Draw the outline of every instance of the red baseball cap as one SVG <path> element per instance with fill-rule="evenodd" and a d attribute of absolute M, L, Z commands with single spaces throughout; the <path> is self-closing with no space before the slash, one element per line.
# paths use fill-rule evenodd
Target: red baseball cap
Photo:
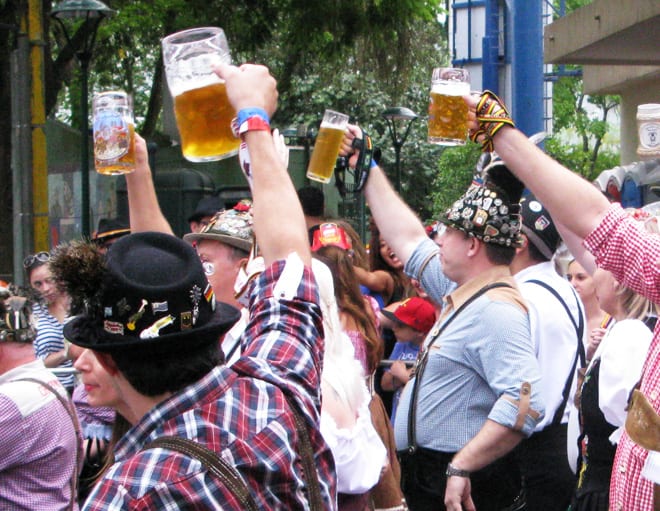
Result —
<path fill-rule="evenodd" d="M 419 297 L 412 297 L 401 301 L 393 312 L 386 309 L 381 311 L 385 316 L 392 320 L 406 325 L 420 332 L 427 333 L 431 328 L 435 322 L 435 307 L 428 301 Z"/>
<path fill-rule="evenodd" d="M 314 252 L 325 246 L 336 246 L 345 250 L 350 250 L 352 247 L 350 239 L 343 228 L 334 223 L 324 223 L 319 225 L 319 228 L 313 232 L 313 239 L 311 249 Z"/>

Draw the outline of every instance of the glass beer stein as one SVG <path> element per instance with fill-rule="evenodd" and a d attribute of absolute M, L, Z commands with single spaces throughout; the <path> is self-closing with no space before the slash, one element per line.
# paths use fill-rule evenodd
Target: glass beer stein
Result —
<path fill-rule="evenodd" d="M 337 160 L 341 144 L 349 119 L 348 115 L 330 110 L 325 110 L 324 116 L 316 139 L 306 176 L 310 179 L 323 183 L 328 183 L 331 179 Z"/>
<path fill-rule="evenodd" d="M 212 66 L 220 63 L 231 64 L 231 58 L 227 41 L 222 29 L 215 27 L 204 27 L 187 30 L 169 35 L 162 40 L 162 45 L 165 69 L 168 85 L 174 101 L 174 109 L 183 155 L 188 160 L 194 162 L 216 161 L 237 154 L 240 142 L 234 135 L 231 128 L 231 122 L 236 114 L 228 100 L 225 84 L 213 71 Z"/>
<path fill-rule="evenodd" d="M 131 96 L 122 91 L 109 91 L 96 94 L 93 99 L 93 137 L 95 169 L 99 174 L 108 175 L 117 175 L 129 173 L 135 171 L 135 135 L 132 102 Z"/>
<path fill-rule="evenodd" d="M 467 125 L 468 113 L 468 108 L 462 96 L 470 93 L 469 73 L 466 69 L 452 68 L 434 68 L 432 76 L 432 86 L 430 96 L 428 127 L 428 141 L 431 143 L 450 146 L 462 145 L 466 143 L 468 131 Z"/>

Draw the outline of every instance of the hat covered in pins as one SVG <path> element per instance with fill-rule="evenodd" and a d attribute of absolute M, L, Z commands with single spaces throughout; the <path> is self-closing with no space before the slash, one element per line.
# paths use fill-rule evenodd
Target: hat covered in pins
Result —
<path fill-rule="evenodd" d="M 162 353 L 170 353 L 197 345 L 214 342 L 237 321 L 239 314 L 234 307 L 216 301 L 213 291 L 207 280 L 199 257 L 191 245 L 173 236 L 161 233 L 147 232 L 124 236 L 109 248 L 101 273 L 99 290 L 94 297 L 89 297 L 87 310 L 64 325 L 64 337 L 76 345 L 104 352 L 128 351 L 138 348 L 146 348 Z"/>
<path fill-rule="evenodd" d="M 521 231 L 520 199 L 525 186 L 511 173 L 502 160 L 496 157 L 483 169 L 483 182 L 474 181 L 462 197 L 457 200 L 439 219 L 443 223 L 448 226 L 462 231 L 486 243 L 519 248 L 522 244 Z"/>

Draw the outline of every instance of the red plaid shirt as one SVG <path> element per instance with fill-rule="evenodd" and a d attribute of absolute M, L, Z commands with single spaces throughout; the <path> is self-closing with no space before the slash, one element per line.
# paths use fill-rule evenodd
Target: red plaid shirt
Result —
<path fill-rule="evenodd" d="M 638 221 L 629 218 L 619 205 L 611 205 L 610 210 L 599 226 L 585 240 L 585 245 L 595 255 L 598 266 L 608 270 L 625 285 L 655 302 L 660 304 L 660 270 L 657 265 L 660 260 L 660 235 L 647 233 Z M 633 442 L 624 431 L 618 445 L 612 471 L 610 491 L 610 509 L 614 511 L 653 511 L 653 482 L 643 478 L 641 474 L 648 452 Z M 660 320 L 656 325 L 653 339 L 643 369 L 640 389 L 650 401 L 656 412 L 660 412 Z"/>
<path fill-rule="evenodd" d="M 116 462 L 89 498 L 84 510 L 161 510 L 168 509 L 209 510 L 214 509 L 241 510 L 233 493 L 205 470 L 196 459 L 161 448 L 140 450 L 157 437 L 175 435 L 192 439 L 217 452 L 236 468 L 250 489 L 259 509 L 279 509 L 292 510 L 309 508 L 301 464 L 298 438 L 293 417 L 285 395 L 293 396 L 306 419 L 315 457 L 318 478 L 310 483 L 319 485 L 326 509 L 336 509 L 336 483 L 333 458 L 319 431 L 320 399 L 320 376 L 323 346 L 317 290 L 310 270 L 298 262 L 286 261 L 286 277 L 278 281 L 285 267 L 284 261 L 276 262 L 260 276 L 251 295 L 251 319 L 243 339 L 244 355 L 231 367 L 219 366 L 199 381 L 159 404 L 128 432 L 117 445 L 115 453 Z M 297 265 L 299 273 L 289 271 Z"/>

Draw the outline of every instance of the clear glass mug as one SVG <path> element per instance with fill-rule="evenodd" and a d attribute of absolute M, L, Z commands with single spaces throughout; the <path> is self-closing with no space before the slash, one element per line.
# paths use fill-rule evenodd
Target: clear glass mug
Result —
<path fill-rule="evenodd" d="M 428 127 L 428 141 L 431 143 L 450 146 L 465 145 L 468 133 L 467 123 L 468 115 L 468 108 L 462 96 L 470 93 L 469 73 L 466 69 L 456 68 L 434 68 L 432 76 L 432 84 L 430 96 Z"/>
<path fill-rule="evenodd" d="M 325 110 L 324 116 L 320 126 L 306 174 L 307 178 L 323 183 L 328 183 L 331 179 L 336 163 L 338 157 L 339 151 L 350 116 L 331 110 Z"/>
<path fill-rule="evenodd" d="M 215 27 L 203 27 L 183 31 L 166 36 L 162 41 L 163 55 L 167 82 L 174 101 L 175 117 L 180 136 L 183 156 L 188 160 L 194 162 L 217 161 L 237 154 L 240 142 L 234 135 L 231 128 L 231 123 L 236 114 L 228 99 L 225 84 L 213 71 L 212 66 L 219 63 L 231 64 L 231 57 L 228 45 L 223 29 Z"/>
<path fill-rule="evenodd" d="M 109 91 L 96 94 L 93 99 L 93 140 L 95 169 L 99 174 L 108 175 L 120 175 L 135 171 L 135 135 L 132 99 L 125 91 Z"/>

